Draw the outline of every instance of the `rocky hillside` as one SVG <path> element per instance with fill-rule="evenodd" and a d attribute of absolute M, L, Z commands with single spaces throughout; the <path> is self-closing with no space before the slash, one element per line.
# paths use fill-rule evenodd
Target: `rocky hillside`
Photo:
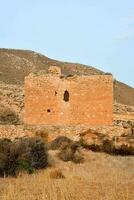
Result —
<path fill-rule="evenodd" d="M 121 82 L 117 81 L 115 81 L 114 84 L 114 97 L 116 101 L 117 102 L 121 104 L 130 105 L 130 106 L 134 106 L 134 88 L 131 87 Z"/>
<path fill-rule="evenodd" d="M 61 69 L 63 74 L 68 75 L 72 74 L 83 75 L 85 75 L 104 74 L 105 73 L 93 67 L 75 63 L 70 63 L 57 61 L 35 52 L 26 50 L 3 49 L 2 49 L 0 49 L 0 81 L 1 81 L 6 84 L 20 85 L 23 86 L 24 82 L 24 77 L 28 75 L 29 73 L 34 72 L 41 70 L 45 70 L 47 74 L 48 67 L 52 65 L 59 66 Z M 123 104 L 130 105 L 134 106 L 134 88 L 130 87 L 127 85 L 118 81 L 114 81 L 114 97 L 116 102 Z"/>
<path fill-rule="evenodd" d="M 24 50 L 1 49 L 0 50 L 0 80 L 8 84 L 23 84 L 24 82 L 24 77 L 28 75 L 29 73 L 34 72 L 41 70 L 43 70 L 47 72 L 48 68 L 53 65 L 58 66 L 61 68 L 63 74 L 68 75 L 72 74 L 71 75 L 75 74 L 79 75 L 83 74 L 84 75 L 103 74 L 103 72 L 92 67 L 79 64 L 63 62 L 53 60 L 45 56 L 32 51 Z"/>

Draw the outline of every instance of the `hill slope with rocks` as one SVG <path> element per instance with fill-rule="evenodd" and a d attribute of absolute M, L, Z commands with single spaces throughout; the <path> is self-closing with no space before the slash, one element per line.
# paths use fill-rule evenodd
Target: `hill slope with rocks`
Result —
<path fill-rule="evenodd" d="M 48 68 L 53 65 L 58 66 L 60 67 L 63 74 L 66 75 L 87 75 L 104 74 L 104 72 L 93 67 L 80 64 L 74 63 L 63 62 L 51 59 L 45 56 L 35 52 L 27 50 L 2 49 L 0 49 L 0 81 L 1 81 L 6 84 L 17 85 L 23 85 L 24 83 L 24 77 L 28 75 L 29 73 L 34 72 L 41 70 L 43 70 L 47 72 Z M 115 101 L 121 104 L 124 104 L 134 106 L 134 88 L 131 87 L 125 84 L 118 81 L 114 81 L 114 95 Z"/>
<path fill-rule="evenodd" d="M 20 50 L 4 49 L 0 49 L 0 71 L 1 77 L 0 75 L 0 80 L 8 84 L 23 84 L 24 82 L 24 77 L 28 75 L 28 74 L 32 72 L 36 72 L 42 70 L 47 73 L 48 68 L 51 66 L 58 66 L 61 68 L 62 74 L 67 75 L 86 75 L 103 74 L 103 72 L 94 68 L 93 67 L 79 64 L 63 62 L 57 61 L 35 52 L 26 50 Z"/>

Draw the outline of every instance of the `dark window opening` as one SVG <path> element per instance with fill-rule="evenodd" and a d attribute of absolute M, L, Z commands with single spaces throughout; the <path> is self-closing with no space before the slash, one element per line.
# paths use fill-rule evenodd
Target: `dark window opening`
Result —
<path fill-rule="evenodd" d="M 64 93 L 64 101 L 67 102 L 69 101 L 69 92 L 66 90 Z"/>
<path fill-rule="evenodd" d="M 57 95 L 57 91 L 55 91 L 55 97 Z"/>
<path fill-rule="evenodd" d="M 49 109 L 47 109 L 47 112 L 50 113 L 52 111 Z"/>

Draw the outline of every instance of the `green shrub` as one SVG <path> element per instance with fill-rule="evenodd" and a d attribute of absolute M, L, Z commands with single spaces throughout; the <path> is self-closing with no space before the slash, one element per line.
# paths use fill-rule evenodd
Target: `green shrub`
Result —
<path fill-rule="evenodd" d="M 16 167 L 17 171 L 26 171 L 30 174 L 33 173 L 34 169 L 33 168 L 30 164 L 30 163 L 24 160 L 17 160 L 16 165 L 17 165 L 17 169 Z"/>

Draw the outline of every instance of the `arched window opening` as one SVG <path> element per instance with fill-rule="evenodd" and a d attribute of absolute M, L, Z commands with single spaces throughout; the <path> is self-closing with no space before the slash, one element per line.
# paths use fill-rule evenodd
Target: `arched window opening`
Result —
<path fill-rule="evenodd" d="M 69 100 L 69 92 L 67 90 L 64 92 L 64 96 L 63 100 L 66 102 L 70 101 Z"/>

